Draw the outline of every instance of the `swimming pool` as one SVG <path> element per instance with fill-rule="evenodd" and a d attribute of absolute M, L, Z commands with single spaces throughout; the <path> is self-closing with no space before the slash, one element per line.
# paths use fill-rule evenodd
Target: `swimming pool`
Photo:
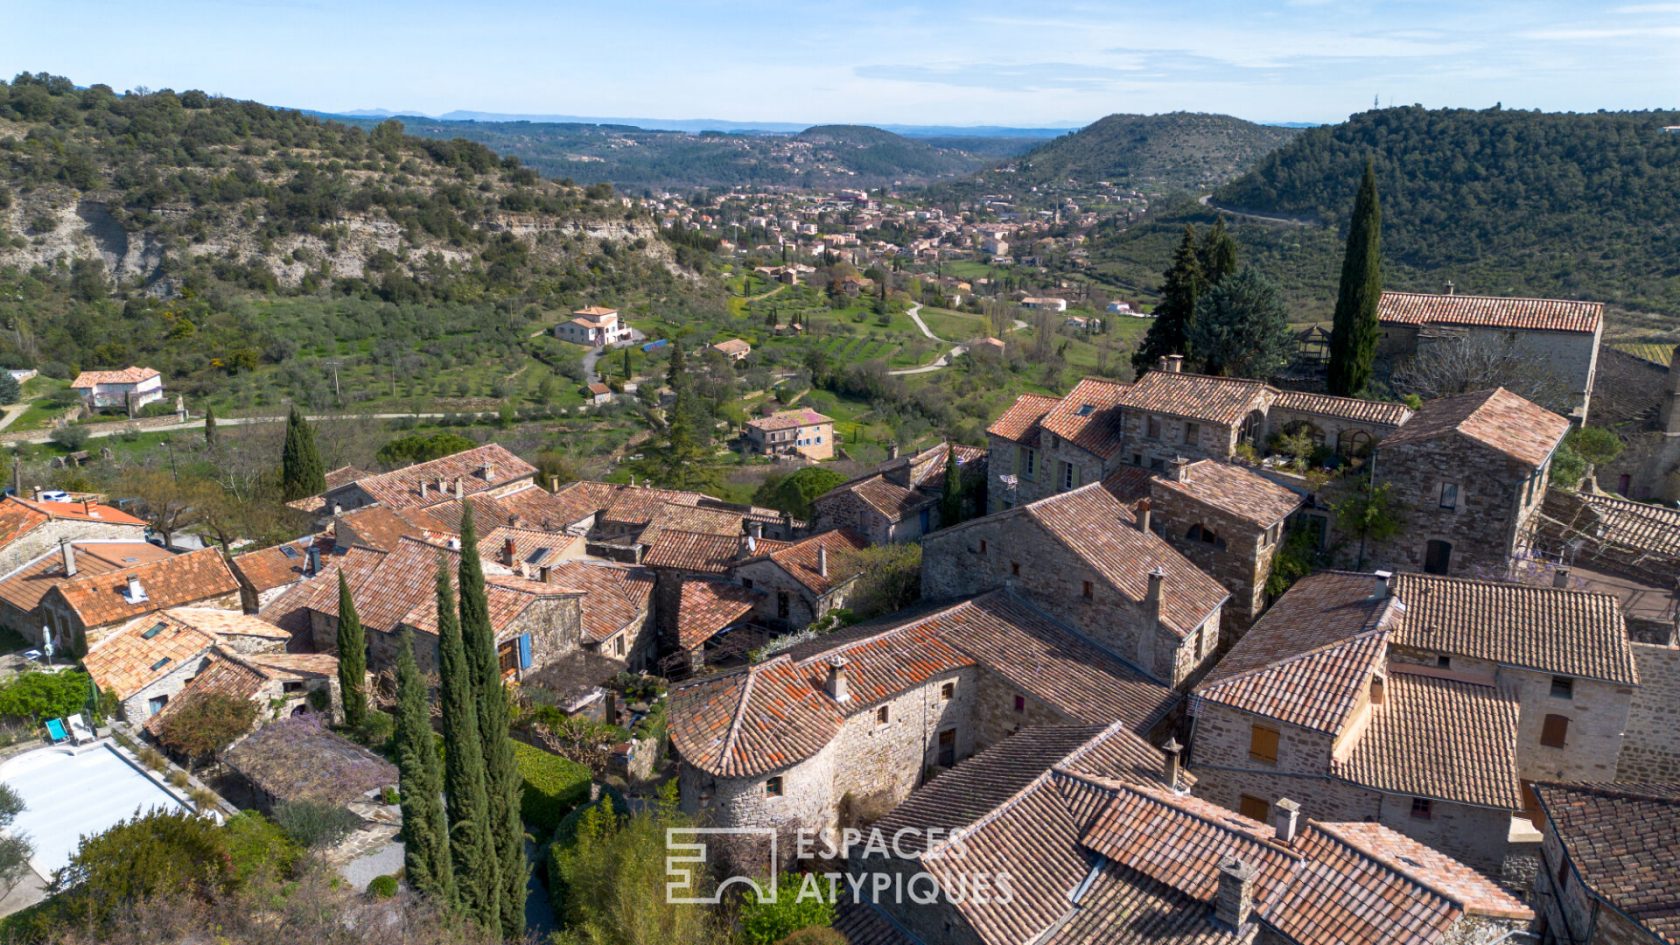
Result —
<path fill-rule="evenodd" d="M 107 742 L 75 749 L 56 747 L 29 752 L 0 763 L 0 781 L 14 788 L 27 805 L 10 829 L 30 836 L 36 850 L 30 865 L 45 878 L 68 862 L 83 835 L 97 834 L 136 813 L 158 808 L 187 811 L 188 807 L 132 764 Z"/>

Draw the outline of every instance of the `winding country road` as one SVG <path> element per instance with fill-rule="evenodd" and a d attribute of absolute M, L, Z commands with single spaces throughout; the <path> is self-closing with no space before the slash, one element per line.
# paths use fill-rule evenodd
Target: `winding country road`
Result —
<path fill-rule="evenodd" d="M 1263 222 L 1299 226 L 1318 226 L 1318 221 L 1306 218 L 1261 214 L 1223 207 L 1213 204 L 1211 200 L 1213 194 L 1205 194 L 1198 198 L 1200 204 L 1230 216 L 1241 219 L 1245 218 Z"/>
<path fill-rule="evenodd" d="M 312 422 L 346 419 L 365 419 L 388 420 L 417 418 L 422 419 L 440 419 L 451 415 L 443 412 L 424 412 L 420 413 L 389 413 L 312 415 L 305 418 Z M 269 416 L 218 417 L 216 421 L 218 427 L 248 425 L 286 421 L 286 415 Z M 203 418 L 199 417 L 185 422 L 145 428 L 142 433 L 165 432 L 176 432 L 203 428 Z M 26 436 L 11 436 L 4 439 L 8 443 L 27 443 L 40 444 L 50 442 L 51 431 L 47 430 Z M 127 425 L 114 428 L 88 431 L 89 439 L 97 439 L 126 432 Z"/>
<path fill-rule="evenodd" d="M 940 355 L 933 363 L 915 368 L 894 370 L 886 372 L 892 376 L 903 376 L 930 373 L 947 367 L 953 359 L 967 352 L 967 344 L 954 344 L 947 354 Z M 921 303 L 915 303 L 905 312 L 925 336 L 932 340 L 943 344 L 949 343 L 935 335 L 920 317 Z"/>

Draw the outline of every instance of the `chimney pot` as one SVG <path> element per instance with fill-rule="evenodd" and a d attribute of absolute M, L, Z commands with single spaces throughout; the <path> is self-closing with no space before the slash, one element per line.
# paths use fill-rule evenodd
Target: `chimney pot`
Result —
<path fill-rule="evenodd" d="M 1570 586 L 1571 568 L 1564 566 L 1560 566 L 1554 571 L 1553 580 L 1553 587 L 1566 589 Z"/>
<path fill-rule="evenodd" d="M 899 454 L 899 446 L 896 442 L 888 443 L 887 452 L 887 457 L 889 460 L 896 459 Z"/>
<path fill-rule="evenodd" d="M 549 489 L 551 493 L 558 491 L 560 483 L 560 477 L 556 475 L 552 475 L 548 477 Z"/>
<path fill-rule="evenodd" d="M 826 545 L 819 545 L 818 550 L 818 574 L 823 577 L 828 577 L 828 555 Z"/>
<path fill-rule="evenodd" d="M 1396 582 L 1394 572 L 1385 570 L 1374 571 L 1374 575 L 1380 583 L 1379 594 L 1384 597 L 1393 596 Z"/>
<path fill-rule="evenodd" d="M 1293 844 L 1298 830 L 1300 804 L 1288 798 L 1281 798 L 1276 804 L 1274 811 L 1274 819 L 1275 839 L 1281 843 L 1288 844 Z"/>
<path fill-rule="evenodd" d="M 848 660 L 841 655 L 834 655 L 828 662 L 829 669 L 826 688 L 829 695 L 837 701 L 844 702 L 849 700 Z"/>
<path fill-rule="evenodd" d="M 1226 857 L 1221 860 L 1218 866 L 1217 888 L 1214 905 L 1216 919 L 1222 924 L 1234 930 L 1241 930 L 1248 924 L 1253 912 L 1253 889 L 1256 870 L 1234 857 Z"/>
<path fill-rule="evenodd" d="M 1190 463 L 1185 456 L 1177 456 L 1168 463 L 1168 478 L 1175 482 L 1187 482 L 1187 470 Z"/>
<path fill-rule="evenodd" d="M 756 539 L 762 538 L 763 532 L 763 523 L 759 521 L 754 521 L 749 524 L 749 531 L 752 537 Z"/>
<path fill-rule="evenodd" d="M 1445 288 L 1446 294 L 1450 296 L 1455 294 L 1455 286 L 1453 281 L 1449 280 L 1445 284 Z"/>
<path fill-rule="evenodd" d="M 1386 679 L 1381 675 L 1373 675 L 1370 683 L 1369 700 L 1372 705 L 1383 705 L 1386 697 Z"/>
<path fill-rule="evenodd" d="M 464 479 L 458 476 L 454 481 L 454 490 L 456 499 L 464 499 L 465 492 Z"/>
<path fill-rule="evenodd" d="M 510 536 L 504 539 L 503 552 L 504 564 L 510 568 L 514 565 L 517 555 L 517 545 L 515 539 Z"/>
<path fill-rule="evenodd" d="M 487 482 L 493 481 L 494 475 L 494 468 L 490 463 L 485 463 L 480 466 L 478 471 L 481 479 Z"/>
<path fill-rule="evenodd" d="M 1165 355 L 1161 360 L 1161 366 L 1163 371 L 1170 373 L 1181 373 L 1183 367 L 1184 357 L 1179 354 Z"/>
<path fill-rule="evenodd" d="M 320 569 L 320 550 L 316 547 L 312 545 L 307 549 L 306 556 L 306 576 L 312 577 L 319 573 Z"/>
<path fill-rule="evenodd" d="M 130 574 L 127 579 L 127 595 L 128 599 L 131 603 L 145 599 L 144 592 L 139 577 L 134 574 Z"/>
<path fill-rule="evenodd" d="M 539 567 L 539 580 L 545 584 L 550 583 L 552 578 L 552 567 L 548 565 L 543 565 Z"/>
<path fill-rule="evenodd" d="M 1151 532 L 1152 518 L 1152 504 L 1150 499 L 1146 497 L 1138 500 L 1136 507 L 1136 519 L 1139 532 L 1147 533 Z"/>
<path fill-rule="evenodd" d="M 73 544 L 68 540 L 62 540 L 61 547 L 64 573 L 66 577 L 73 577 L 78 573 Z"/>
<path fill-rule="evenodd" d="M 425 481 L 421 481 L 419 489 L 421 500 L 425 500 L 429 498 L 429 483 Z"/>

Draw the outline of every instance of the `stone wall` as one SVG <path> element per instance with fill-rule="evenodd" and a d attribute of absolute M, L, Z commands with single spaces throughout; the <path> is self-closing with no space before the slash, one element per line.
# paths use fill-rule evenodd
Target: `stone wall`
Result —
<path fill-rule="evenodd" d="M 1626 729 L 1616 770 L 1616 780 L 1643 782 L 1680 782 L 1680 647 L 1635 643 L 1632 647 L 1641 685 L 1633 694 Z"/>
<path fill-rule="evenodd" d="M 1038 460 L 1040 464 L 1034 484 L 1037 488 L 1030 497 L 1023 494 L 1015 504 L 1020 505 L 1101 480 L 1119 466 L 1119 455 L 1107 461 L 1047 431 L 1041 437 L 1042 450 Z M 1070 466 L 1072 471 L 1072 481 L 1069 485 L 1065 474 Z M 1027 483 L 1022 483 L 1023 491 Z"/>
<path fill-rule="evenodd" d="M 1536 472 L 1501 454 L 1459 436 L 1444 436 L 1422 442 L 1380 447 L 1374 466 L 1377 483 L 1390 485 L 1390 500 L 1403 525 L 1397 538 L 1371 546 L 1367 559 L 1380 569 L 1418 571 L 1425 568 L 1428 541 L 1437 540 L 1451 544 L 1448 574 L 1505 573 L 1509 559 L 1530 548 L 1534 523 L 1546 488 L 1549 466 Z M 1457 484 L 1457 501 L 1453 508 L 1441 508 L 1444 483 Z"/>
<path fill-rule="evenodd" d="M 806 627 L 832 610 L 844 606 L 849 592 L 855 581 L 849 581 L 822 595 L 816 595 L 771 559 L 737 565 L 732 576 L 739 582 L 763 593 L 764 597 L 754 605 L 753 619 L 780 632 L 794 632 Z M 781 616 L 781 595 L 787 596 L 787 617 Z M 839 556 L 830 554 L 830 571 L 840 564 Z"/>
<path fill-rule="evenodd" d="M 1239 430 L 1237 425 L 1216 424 L 1204 421 L 1191 421 L 1165 414 L 1152 414 L 1135 410 L 1126 410 L 1123 415 L 1124 446 L 1120 452 L 1125 462 L 1160 472 L 1173 460 L 1181 456 L 1192 461 L 1206 458 L 1228 461 L 1234 453 Z M 1151 417 L 1155 421 L 1159 436 L 1150 436 Z M 1196 428 L 1192 431 L 1187 429 L 1192 423 Z"/>
<path fill-rule="evenodd" d="M 90 521 L 55 519 L 40 524 L 0 548 L 0 574 L 8 574 L 45 554 L 59 552 L 63 540 L 99 542 L 106 541 L 140 542 L 145 540 L 146 526 Z"/>
<path fill-rule="evenodd" d="M 1265 607 L 1265 583 L 1274 557 L 1281 544 L 1282 527 L 1276 529 L 1277 539 L 1273 540 L 1269 530 L 1213 507 L 1171 487 L 1155 484 L 1151 487 L 1152 528 L 1179 552 L 1212 577 L 1233 596 L 1224 609 L 1225 622 L 1232 632 L 1227 637 L 1238 636 Z M 1204 533 L 1210 531 L 1224 541 L 1224 546 L 1189 537 L 1189 529 L 1200 524 Z"/>

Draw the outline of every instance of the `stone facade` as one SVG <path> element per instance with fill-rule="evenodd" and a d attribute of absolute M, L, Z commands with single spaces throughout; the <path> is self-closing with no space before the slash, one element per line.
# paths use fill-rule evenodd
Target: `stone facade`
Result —
<path fill-rule="evenodd" d="M 755 622 L 781 632 L 791 632 L 804 628 L 834 610 L 845 606 L 851 590 L 857 581 L 855 577 L 840 584 L 821 594 L 815 593 L 774 561 L 766 557 L 736 565 L 732 573 L 737 582 L 766 596 L 755 605 L 752 616 Z"/>
<path fill-rule="evenodd" d="M 1556 832 L 1548 825 L 1544 832 L 1540 866 L 1535 873 L 1532 896 L 1544 942 L 1575 943 L 1579 945 L 1653 945 L 1660 940 L 1613 908 L 1604 908 L 1584 885 L 1575 871 L 1564 867 L 1566 857 Z"/>
<path fill-rule="evenodd" d="M 1680 782 L 1680 646 L 1633 643 L 1632 647 L 1641 685 L 1632 695 L 1625 734 L 1616 768 L 1616 779 L 1631 782 Z"/>
<path fill-rule="evenodd" d="M 1179 552 L 1232 593 L 1223 613 L 1226 641 L 1233 639 L 1259 615 L 1266 605 L 1265 585 L 1285 531 L 1282 520 L 1263 527 L 1203 502 L 1186 493 L 1156 484 L 1150 491 L 1151 528 Z"/>
<path fill-rule="evenodd" d="M 1551 375 L 1562 401 L 1551 406 L 1585 420 L 1595 379 L 1602 331 L 1602 320 L 1592 333 L 1499 327 L 1451 327 L 1402 324 L 1384 321 L 1380 326 L 1377 356 L 1398 364 L 1434 344 L 1467 344 L 1500 352 L 1509 351 L 1513 356 Z"/>
<path fill-rule="evenodd" d="M 55 587 L 42 600 L 36 611 L 39 621 L 51 627 L 54 640 L 71 641 L 83 651 L 98 642 L 111 632 L 123 626 L 138 615 L 129 614 L 108 624 L 87 627 Z M 192 601 L 171 601 L 168 606 L 191 606 L 242 612 L 240 593 L 237 589 L 227 593 Z M 154 611 L 166 608 L 160 605 Z"/>
<path fill-rule="evenodd" d="M 1127 463 L 1160 472 L 1176 458 L 1228 460 L 1234 455 L 1240 442 L 1263 443 L 1264 411 L 1257 411 L 1241 422 L 1232 424 L 1216 423 L 1205 419 L 1195 420 L 1163 413 L 1125 410 L 1122 420 L 1124 446 L 1121 451 Z"/>
<path fill-rule="evenodd" d="M 499 648 L 527 634 L 531 637 L 531 666 L 515 675 L 534 672 L 581 647 L 581 607 L 576 597 L 537 598 L 497 632 L 496 641 Z M 394 670 L 400 641 L 399 633 L 369 629 L 364 630 L 368 643 L 368 666 L 370 672 Z M 312 640 L 318 652 L 337 653 L 337 615 L 311 610 L 309 615 Z M 422 673 L 437 672 L 439 640 L 435 632 L 415 629 L 413 636 L 416 660 Z"/>

